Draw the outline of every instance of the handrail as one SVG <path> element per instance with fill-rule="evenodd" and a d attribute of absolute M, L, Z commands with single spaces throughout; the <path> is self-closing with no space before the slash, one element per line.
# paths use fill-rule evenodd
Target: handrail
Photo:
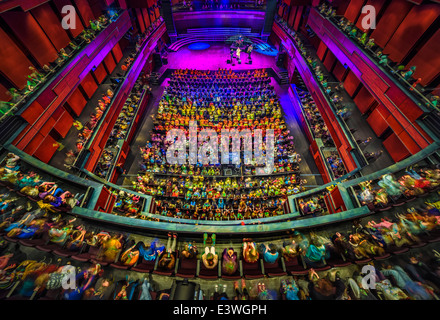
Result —
<path fill-rule="evenodd" d="M 218 224 L 209 225 L 173 223 L 144 220 L 145 219 L 136 219 L 87 209 L 78 207 L 74 207 L 72 211 L 74 214 L 83 218 L 108 223 L 112 223 L 121 226 L 144 230 L 154 230 L 161 232 L 196 233 L 203 233 L 207 232 L 219 234 L 242 236 L 244 234 L 273 233 L 278 233 L 286 230 L 311 228 L 330 224 L 362 217 L 372 214 L 366 205 L 352 210 L 338 213 L 305 219 L 300 219 L 293 221 L 286 221 L 273 224 L 255 224 L 247 223 L 244 219 L 244 224 L 230 225 L 216 225 Z"/>
<path fill-rule="evenodd" d="M 141 213 L 148 212 L 145 210 L 148 210 L 153 199 L 153 197 L 149 195 L 144 194 L 131 190 L 125 188 L 119 185 L 117 185 L 105 180 L 102 178 L 84 169 L 80 169 L 81 173 L 82 172 L 93 179 L 100 182 L 102 185 L 107 186 L 110 188 L 118 190 L 123 191 L 126 193 L 132 194 L 141 198 L 145 199 L 145 203 L 144 208 L 143 207 Z M 89 181 L 91 180 L 86 180 Z"/>
<path fill-rule="evenodd" d="M 93 208 L 97 200 L 102 189 L 102 185 L 98 183 L 88 180 L 82 178 L 78 176 L 71 174 L 49 165 L 33 157 L 11 144 L 7 144 L 9 145 L 4 145 L 4 148 L 20 157 L 20 160 L 25 162 L 42 171 L 50 175 L 66 181 L 72 182 L 85 188 L 87 188 L 87 193 L 89 192 L 89 188 L 91 188 L 96 192 L 92 192 L 91 197 L 88 202 L 87 208 Z"/>

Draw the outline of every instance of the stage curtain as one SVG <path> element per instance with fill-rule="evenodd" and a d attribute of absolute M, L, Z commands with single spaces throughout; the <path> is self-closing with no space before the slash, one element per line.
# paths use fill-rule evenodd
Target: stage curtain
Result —
<path fill-rule="evenodd" d="M 58 52 L 61 48 L 65 48 L 69 44 L 70 40 L 66 31 L 61 27 L 61 22 L 49 4 L 45 3 L 31 10 L 31 13 L 38 22 Z"/>
<path fill-rule="evenodd" d="M 14 33 L 37 61 L 41 66 L 54 61 L 57 57 L 57 51 L 50 41 L 31 14 L 27 12 L 8 11 L 0 15 L 12 29 Z"/>

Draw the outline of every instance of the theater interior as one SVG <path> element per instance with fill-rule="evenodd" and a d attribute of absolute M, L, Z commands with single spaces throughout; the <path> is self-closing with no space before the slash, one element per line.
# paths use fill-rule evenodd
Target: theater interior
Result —
<path fill-rule="evenodd" d="M 440 300 L 440 0 L 5 0 L 0 2 L 0 300 L 391 300 Z"/>

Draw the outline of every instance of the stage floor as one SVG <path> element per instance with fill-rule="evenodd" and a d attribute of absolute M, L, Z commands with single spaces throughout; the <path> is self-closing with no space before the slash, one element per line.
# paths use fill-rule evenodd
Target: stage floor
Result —
<path fill-rule="evenodd" d="M 255 51 L 252 52 L 252 65 L 246 64 L 248 54 L 241 52 L 241 64 L 237 64 L 235 58 L 235 67 L 227 63 L 227 61 L 230 57 L 229 52 L 229 46 L 223 43 L 207 42 L 211 45 L 208 49 L 200 50 L 192 50 L 188 48 L 189 44 L 182 47 L 177 51 L 168 54 L 168 64 L 163 66 L 160 69 L 159 73 L 166 69 L 189 68 L 189 69 L 210 70 L 215 70 L 221 68 L 226 68 L 234 70 L 242 70 L 274 67 L 276 62 L 276 57 L 262 54 Z"/>

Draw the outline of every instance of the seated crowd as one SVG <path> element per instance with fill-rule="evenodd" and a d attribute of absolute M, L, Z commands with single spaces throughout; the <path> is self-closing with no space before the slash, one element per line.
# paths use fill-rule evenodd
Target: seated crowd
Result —
<path fill-rule="evenodd" d="M 140 170 L 143 174 L 133 183 L 136 191 L 155 196 L 158 210 L 162 215 L 195 219 L 235 219 L 265 217 L 283 213 L 282 204 L 287 196 L 304 190 L 304 180 L 299 179 L 298 171 L 301 158 L 295 151 L 293 139 L 283 119 L 279 102 L 266 71 L 258 69 L 253 71 L 235 72 L 231 70 L 221 69 L 214 71 L 199 71 L 186 69 L 173 72 L 159 104 L 150 141 L 141 150 L 143 157 Z M 211 128 L 221 136 L 221 129 L 262 129 L 263 133 L 268 129 L 273 129 L 275 137 L 274 172 L 277 175 L 256 177 L 257 163 L 232 166 L 242 174 L 229 177 L 222 174 L 229 166 L 218 164 L 174 165 L 167 163 L 166 156 L 167 145 L 166 134 L 170 129 L 181 129 L 187 133 L 190 121 L 197 121 L 198 130 Z"/>
<path fill-rule="evenodd" d="M 88 226 L 72 217 L 43 213 L 45 208 L 31 209 L 15 219 L 7 219 L 0 223 L 0 233 L 4 239 L 0 244 L 0 299 L 9 298 L 12 292 L 12 299 L 115 300 L 139 300 L 166 299 L 166 295 L 151 295 L 151 285 L 145 277 L 138 280 L 128 275 L 117 283 L 110 274 L 110 270 L 115 269 L 169 276 L 179 274 L 181 269 L 191 265 L 183 261 L 200 261 L 201 267 L 198 275 L 196 264 L 192 264 L 192 277 L 217 276 L 234 279 L 233 295 L 226 293 L 227 285 L 215 285 L 213 295 L 203 298 L 218 300 L 388 300 L 435 300 L 440 291 L 439 261 L 438 254 L 434 249 L 429 256 L 412 253 L 406 258 L 398 258 L 390 262 L 390 254 L 406 248 L 417 248 L 421 243 L 439 236 L 440 206 L 437 201 L 436 205 L 418 206 L 392 219 L 384 218 L 378 223 L 369 217 L 362 224 L 355 219 L 352 231 L 323 231 L 304 233 L 295 231 L 281 243 L 257 243 L 245 237 L 241 248 L 226 247 L 219 251 L 216 234 L 203 234 L 202 253 L 194 242 L 184 242 L 178 245 L 176 234 L 169 234 L 165 245 L 156 239 L 147 242 L 136 240 L 130 235 L 119 232 L 111 232 Z M 46 260 L 29 259 L 16 246 L 13 251 L 6 247 L 8 242 L 17 243 L 33 248 L 81 263 L 92 263 L 76 275 L 78 291 L 62 288 L 61 282 L 69 270 L 62 265 Z M 271 277 L 271 268 L 281 269 L 280 276 L 287 276 L 287 272 L 294 277 L 281 278 L 279 287 L 268 286 L 265 282 L 263 272 Z M 362 286 L 361 269 L 365 264 L 375 268 L 373 276 L 376 288 Z M 255 285 L 249 286 L 249 279 L 254 279 Z M 299 259 L 301 265 L 291 263 Z M 21 271 L 21 277 L 14 276 Z"/>

